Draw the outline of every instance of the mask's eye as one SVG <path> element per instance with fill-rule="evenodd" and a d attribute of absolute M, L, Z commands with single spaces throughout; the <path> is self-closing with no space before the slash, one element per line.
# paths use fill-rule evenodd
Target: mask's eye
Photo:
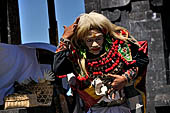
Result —
<path fill-rule="evenodd" d="M 85 41 L 89 42 L 93 42 L 93 40 L 92 39 L 88 39 Z"/>
<path fill-rule="evenodd" d="M 99 41 L 103 40 L 103 36 L 100 36 L 96 38 L 96 41 Z"/>

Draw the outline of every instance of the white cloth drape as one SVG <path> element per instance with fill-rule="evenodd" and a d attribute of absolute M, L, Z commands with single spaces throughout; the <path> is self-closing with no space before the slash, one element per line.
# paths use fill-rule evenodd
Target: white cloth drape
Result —
<path fill-rule="evenodd" d="M 41 70 L 40 71 L 40 66 L 38 63 L 36 55 L 36 49 L 34 48 L 30 48 L 26 46 L 22 45 L 13 45 L 0 43 L 0 105 L 4 103 L 3 102 L 4 97 L 13 92 L 13 83 L 16 81 L 20 82 L 19 83 L 26 79 L 31 77 L 33 80 L 37 81 L 38 79 L 43 77 L 43 74 Z"/>

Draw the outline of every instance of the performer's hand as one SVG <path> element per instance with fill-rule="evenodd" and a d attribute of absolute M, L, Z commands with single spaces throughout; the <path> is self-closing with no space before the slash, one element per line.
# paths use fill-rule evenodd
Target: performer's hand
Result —
<path fill-rule="evenodd" d="M 68 27 L 64 25 L 63 28 L 64 26 L 64 32 L 62 36 L 62 37 L 70 40 L 74 33 L 76 28 L 77 28 L 77 27 L 80 17 L 78 17 L 72 25 L 68 26 Z"/>
<path fill-rule="evenodd" d="M 111 83 L 113 90 L 119 90 L 123 88 L 127 83 L 127 78 L 124 76 L 117 75 L 109 74 L 107 75 L 113 77 L 114 77 L 114 81 Z"/>

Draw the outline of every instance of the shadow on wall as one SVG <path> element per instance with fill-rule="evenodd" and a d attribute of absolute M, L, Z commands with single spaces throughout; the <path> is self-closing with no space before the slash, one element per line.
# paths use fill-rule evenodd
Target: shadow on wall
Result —
<path fill-rule="evenodd" d="M 170 107 L 168 106 L 160 106 L 162 107 L 158 107 L 154 108 L 156 109 L 156 113 L 170 113 Z"/>

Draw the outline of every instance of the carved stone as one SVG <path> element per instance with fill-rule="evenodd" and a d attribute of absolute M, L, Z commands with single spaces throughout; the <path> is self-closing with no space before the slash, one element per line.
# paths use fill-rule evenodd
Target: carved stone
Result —
<path fill-rule="evenodd" d="M 111 8 L 115 8 L 125 6 L 130 3 L 131 0 L 101 0 L 101 9 Z"/>
<path fill-rule="evenodd" d="M 100 11 L 108 18 L 114 23 L 117 25 L 127 28 L 132 35 L 138 40 L 147 40 L 148 42 L 148 53 L 149 59 L 150 61 L 148 66 L 146 82 L 147 98 L 147 113 L 169 113 L 170 111 L 170 95 L 169 97 L 170 88 L 169 83 L 170 85 L 170 46 L 169 31 L 170 25 L 169 21 L 170 17 L 168 11 L 170 4 L 168 0 L 162 1 L 164 0 L 136 0 L 132 1 L 128 0 L 100 0 L 102 1 L 98 2 L 95 0 L 92 2 L 96 2 L 101 5 L 101 7 Z M 114 11 L 118 11 L 115 14 Z M 89 0 L 84 0 L 87 1 Z M 120 13 L 120 18 L 119 16 Z"/>
<path fill-rule="evenodd" d="M 100 12 L 107 17 L 108 17 L 108 19 L 112 20 L 110 21 L 115 21 L 119 19 L 121 14 L 121 11 L 117 9 L 112 12 L 107 10 Z"/>
<path fill-rule="evenodd" d="M 154 6 L 162 6 L 163 4 L 163 0 L 151 0 L 151 4 Z"/>
<path fill-rule="evenodd" d="M 132 9 L 131 13 L 132 12 L 140 12 L 149 11 L 150 10 L 150 6 L 149 1 L 136 1 L 138 2 L 133 2 L 131 3 Z"/>

